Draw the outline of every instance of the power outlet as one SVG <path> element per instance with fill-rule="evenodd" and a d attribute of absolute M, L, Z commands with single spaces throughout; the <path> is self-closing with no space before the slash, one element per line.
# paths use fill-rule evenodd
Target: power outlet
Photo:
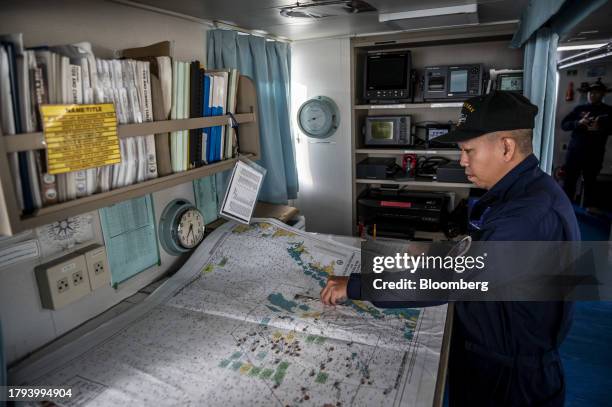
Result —
<path fill-rule="evenodd" d="M 61 293 L 65 291 L 69 288 L 68 278 L 66 277 L 64 277 L 57 281 L 57 290 L 60 294 Z"/>
<path fill-rule="evenodd" d="M 99 261 L 94 263 L 93 266 L 94 271 L 94 275 L 99 275 L 105 272 L 105 270 L 104 261 L 102 260 Z"/>
<path fill-rule="evenodd" d="M 35 273 L 38 284 L 41 301 L 44 308 L 51 309 L 58 309 L 68 304 L 73 302 L 86 295 L 91 291 L 88 273 L 84 254 L 75 253 L 40 266 L 35 269 Z"/>
<path fill-rule="evenodd" d="M 90 287 L 92 291 L 105 286 L 110 286 L 111 281 L 110 276 L 110 269 L 108 263 L 105 247 L 98 245 L 91 245 L 79 251 L 84 254 L 89 276 Z"/>
<path fill-rule="evenodd" d="M 78 286 L 78 285 L 83 283 L 84 279 L 84 274 L 83 270 L 81 270 L 74 272 L 72 275 L 72 281 L 74 286 Z"/>

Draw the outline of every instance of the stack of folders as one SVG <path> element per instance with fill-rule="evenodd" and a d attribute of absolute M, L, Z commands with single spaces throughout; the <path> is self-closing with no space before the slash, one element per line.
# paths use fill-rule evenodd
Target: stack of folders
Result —
<path fill-rule="evenodd" d="M 0 36 L 0 103 L 2 112 L 1 121 L 3 134 L 16 134 L 40 131 L 42 126 L 38 108 L 42 104 L 93 103 L 96 78 L 95 62 L 90 45 L 86 43 L 57 47 L 43 47 L 24 49 L 22 34 Z M 30 213 L 43 206 L 92 194 L 97 191 L 97 169 L 73 172 L 55 176 L 47 173 L 45 151 L 28 151 L 10 154 L 9 159 L 18 203 L 24 213 Z"/>
<path fill-rule="evenodd" d="M 39 61 L 39 56 L 30 51 L 24 50 L 21 34 L 0 36 L 0 104 L 2 133 L 6 135 L 31 132 L 37 130 L 41 124 L 34 105 L 41 101 L 46 103 L 49 99 L 49 91 L 43 84 L 43 76 L 47 72 Z M 44 181 L 40 155 L 34 152 L 9 153 L 8 159 L 10 168 L 13 176 L 17 201 L 23 211 L 29 213 L 43 205 L 43 199 L 47 202 L 53 202 L 57 201 L 56 189 L 44 194 L 40 187 Z M 64 88 L 56 90 L 61 94 Z M 57 97 L 55 87 L 53 96 Z"/>
<path fill-rule="evenodd" d="M 62 46 L 24 48 L 22 34 L 0 35 L 0 122 L 3 134 L 8 135 L 41 131 L 43 126 L 38 107 L 43 104 L 71 104 L 114 103 L 119 124 L 221 115 L 235 111 L 238 80 L 238 70 L 205 71 L 198 61 L 180 62 L 171 58 L 171 43 L 167 41 L 146 47 L 122 51 L 123 59 L 100 59 L 95 57 L 89 42 Z M 236 134 L 230 126 L 218 126 L 212 128 L 189 130 L 120 139 L 122 163 L 118 164 L 55 175 L 47 173 L 45 150 L 10 153 L 8 159 L 15 186 L 15 195 L 23 213 L 32 213 L 38 208 L 121 187 L 233 157 L 236 152 Z"/>
<path fill-rule="evenodd" d="M 112 60 L 96 59 L 97 79 L 95 90 L 95 103 L 114 103 L 118 122 L 120 124 L 148 122 L 153 120 L 153 109 L 151 92 L 150 69 L 149 62 L 132 60 Z M 154 134 L 141 137 L 120 138 L 121 158 L 121 163 L 103 167 L 99 169 L 99 187 L 102 192 L 151 179 L 157 177 L 157 170 L 155 141 Z"/>
<path fill-rule="evenodd" d="M 128 60 L 101 60 L 94 57 L 89 43 L 49 47 L 24 48 L 21 34 L 0 36 L 0 100 L 2 133 L 7 135 L 42 131 L 42 122 L 38 107 L 43 104 L 69 104 L 114 103 L 119 123 L 137 123 L 153 120 L 149 66 L 147 62 Z M 8 154 L 17 200 L 23 213 L 28 214 L 41 207 L 70 200 L 157 177 L 156 153 L 154 135 L 121 140 L 122 164 L 95 168 L 55 175 L 49 174 L 46 169 L 45 151 L 30 151 Z"/>
<path fill-rule="evenodd" d="M 190 62 L 183 62 L 174 60 L 172 72 L 172 98 L 171 119 L 179 119 L 225 115 L 229 112 L 235 113 L 237 98 L 237 89 L 239 73 L 236 69 L 205 70 L 198 61 Z M 172 172 L 180 172 L 235 156 L 236 140 L 235 130 L 230 127 L 224 125 L 201 129 L 178 131 L 174 132 L 170 135 Z"/>
<path fill-rule="evenodd" d="M 125 58 L 134 59 L 149 63 L 151 92 L 153 111 L 153 119 L 156 121 L 163 121 L 171 119 L 170 115 L 174 101 L 172 97 L 173 92 L 172 71 L 172 62 L 171 58 L 172 50 L 171 41 L 165 41 L 148 46 L 122 50 L 121 55 Z M 173 173 L 170 156 L 170 152 L 169 133 L 154 134 L 157 168 L 158 176 L 164 176 Z"/>

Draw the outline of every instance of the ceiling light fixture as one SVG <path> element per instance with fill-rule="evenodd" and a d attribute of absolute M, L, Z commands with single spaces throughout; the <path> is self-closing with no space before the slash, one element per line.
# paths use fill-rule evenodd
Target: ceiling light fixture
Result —
<path fill-rule="evenodd" d="M 477 12 L 477 4 L 467 4 L 467 5 L 443 7 L 438 8 L 417 10 L 379 14 L 379 22 L 384 22 L 389 21 L 420 18 L 448 15 L 459 14 L 469 14 Z"/>
<path fill-rule="evenodd" d="M 605 43 L 600 43 L 596 44 L 592 44 L 574 45 L 569 45 L 559 46 L 556 51 L 567 51 L 578 50 L 582 50 L 597 49 L 607 44 Z"/>
<path fill-rule="evenodd" d="M 595 49 L 591 49 L 563 59 L 559 61 L 557 66 L 559 70 L 572 66 L 577 65 L 596 60 L 612 56 L 612 41 L 600 47 Z"/>
<path fill-rule="evenodd" d="M 365 1 L 361 0 L 317 0 L 309 2 L 303 3 L 298 2 L 293 6 L 284 7 L 280 9 L 281 16 L 294 19 L 298 18 L 303 19 L 320 19 L 326 17 L 375 11 L 377 10 Z"/>

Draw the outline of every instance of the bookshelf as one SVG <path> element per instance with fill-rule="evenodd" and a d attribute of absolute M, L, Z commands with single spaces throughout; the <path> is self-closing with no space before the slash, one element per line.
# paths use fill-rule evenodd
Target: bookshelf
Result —
<path fill-rule="evenodd" d="M 240 153 L 238 157 L 228 159 L 186 171 L 152 179 L 139 183 L 41 208 L 29 215 L 21 215 L 14 192 L 14 185 L 8 162 L 7 154 L 14 152 L 46 149 L 42 132 L 4 136 L 0 135 L 0 169 L 0 234 L 9 235 L 100 208 L 165 189 L 170 187 L 231 169 L 240 158 L 244 157 L 255 160 L 260 158 L 260 147 L 256 90 L 252 80 L 245 76 L 241 76 L 238 84 L 237 107 L 235 117 L 240 124 L 238 138 Z M 229 124 L 229 115 L 220 116 L 150 122 L 135 124 L 118 125 L 118 136 L 121 138 L 209 127 Z"/>
<path fill-rule="evenodd" d="M 125 124 L 117 126 L 119 138 L 125 138 L 137 136 L 145 136 L 150 134 L 172 132 L 185 129 L 191 129 L 224 125 L 228 125 L 229 115 L 211 117 L 158 121 L 134 124 Z M 44 137 L 42 132 L 35 132 L 4 136 L 4 144 L 7 153 L 34 150 L 45 149 Z M 251 112 L 233 115 L 239 123 L 247 123 L 254 120 L 254 116 Z"/>
<path fill-rule="evenodd" d="M 436 191 L 445 192 L 453 197 L 451 201 L 457 203 L 461 200 L 468 197 L 474 185 L 470 183 L 442 182 L 424 179 L 397 180 L 391 179 L 361 179 L 356 176 L 356 164 L 369 157 L 393 157 L 398 164 L 402 164 L 402 156 L 406 154 L 428 157 L 438 156 L 457 161 L 461 158 L 459 149 L 407 147 L 409 148 L 375 148 L 365 145 L 362 132 L 368 116 L 411 116 L 411 133 L 420 139 L 424 137 L 424 124 L 457 122 L 463 104 L 463 100 L 449 100 L 429 101 L 424 99 L 422 77 L 426 67 L 441 65 L 482 63 L 487 71 L 491 68 L 522 67 L 523 59 L 521 50 L 510 49 L 508 45 L 516 26 L 511 23 L 488 26 L 479 26 L 448 29 L 439 29 L 356 37 L 351 39 L 350 57 L 351 93 L 351 115 L 352 217 L 353 235 L 358 233 L 358 210 L 357 199 L 363 192 L 372 187 L 391 185 L 410 191 Z M 381 104 L 368 103 L 364 96 L 364 60 L 369 50 L 409 49 L 412 56 L 412 68 L 416 70 L 418 79 L 415 85 L 415 97 L 408 102 Z"/>

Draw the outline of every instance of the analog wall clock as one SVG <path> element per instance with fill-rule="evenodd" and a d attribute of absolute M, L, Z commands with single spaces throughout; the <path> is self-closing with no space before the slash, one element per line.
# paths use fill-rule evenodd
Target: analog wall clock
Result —
<path fill-rule="evenodd" d="M 195 206 L 188 201 L 183 199 L 176 199 L 167 205 L 162 214 L 159 224 L 159 236 L 162 246 L 167 253 L 174 255 L 179 255 L 189 251 L 195 247 L 203 240 L 205 228 L 203 216 Z"/>
<path fill-rule="evenodd" d="M 337 129 L 340 123 L 340 117 L 338 108 L 332 99 L 324 96 L 316 96 L 303 103 L 299 109 L 297 116 L 298 126 L 303 133 L 310 137 L 320 139 L 324 139 L 333 135 Z"/>

